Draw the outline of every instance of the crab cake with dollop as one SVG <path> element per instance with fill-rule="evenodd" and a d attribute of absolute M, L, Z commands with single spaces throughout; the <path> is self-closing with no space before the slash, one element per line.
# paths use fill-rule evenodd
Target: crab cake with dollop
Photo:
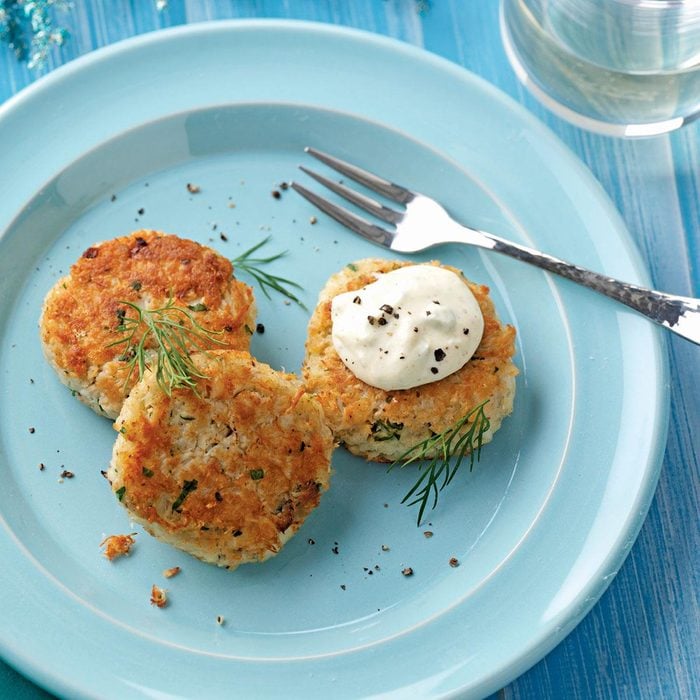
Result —
<path fill-rule="evenodd" d="M 213 250 L 193 241 L 151 230 L 140 231 L 89 247 L 72 267 L 70 273 L 58 281 L 45 297 L 40 323 L 40 333 L 45 356 L 60 378 L 80 400 L 99 414 L 113 419 L 117 417 L 125 398 L 138 379 L 138 368 L 130 374 L 132 356 L 124 344 L 114 344 L 125 336 L 124 322 L 139 313 L 125 301 L 146 310 L 162 308 L 171 303 L 185 309 L 198 324 L 213 334 L 216 343 L 199 336 L 199 346 L 248 350 L 255 316 L 254 296 L 250 287 L 234 278 L 231 262 Z M 156 341 L 152 334 L 146 337 L 145 356 L 147 360 L 154 352 Z M 145 326 L 134 335 L 136 343 L 145 330 Z M 181 313 L 177 320 L 185 320 Z"/>
<path fill-rule="evenodd" d="M 464 435 L 481 409 L 490 422 L 482 437 L 482 443 L 489 442 L 505 416 L 512 411 L 517 370 L 512 360 L 515 350 L 515 329 L 499 321 L 487 287 L 468 281 L 458 269 L 436 263 L 416 264 L 393 260 L 367 259 L 351 264 L 328 279 L 309 323 L 303 374 L 308 390 L 317 396 L 337 440 L 355 454 L 376 461 L 395 461 L 417 444 L 448 429 L 473 411 L 475 416 L 459 432 Z"/>
<path fill-rule="evenodd" d="M 130 393 L 114 426 L 118 434 L 107 476 L 117 497 L 135 521 L 156 537 L 203 560 L 232 569 L 242 563 L 261 561 L 277 553 L 314 509 L 328 486 L 334 440 L 318 401 L 306 391 L 298 377 L 277 371 L 241 351 L 211 351 L 191 355 L 200 377 L 195 390 L 175 389 L 169 397 L 161 390 L 152 372 L 148 372 Z"/>

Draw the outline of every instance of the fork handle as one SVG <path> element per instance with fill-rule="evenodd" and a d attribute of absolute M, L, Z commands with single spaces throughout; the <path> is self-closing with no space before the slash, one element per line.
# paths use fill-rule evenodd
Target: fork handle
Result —
<path fill-rule="evenodd" d="M 489 233 L 460 226 L 463 234 L 459 236 L 460 241 L 498 252 L 531 264 L 594 290 L 624 304 L 650 319 L 696 344 L 700 344 L 700 299 L 673 295 L 648 289 L 621 281 L 561 260 L 549 255 L 506 240 Z"/>

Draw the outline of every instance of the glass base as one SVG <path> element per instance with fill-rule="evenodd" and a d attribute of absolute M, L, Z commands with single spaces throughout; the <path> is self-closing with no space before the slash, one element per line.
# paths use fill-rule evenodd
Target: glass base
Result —
<path fill-rule="evenodd" d="M 592 71 L 598 69 L 581 63 L 580 59 L 566 56 L 553 46 L 549 47 L 545 38 L 535 35 L 536 28 L 533 24 L 532 35 L 525 37 L 535 52 L 539 52 L 540 61 L 528 60 L 518 48 L 518 43 L 509 25 L 502 1 L 500 15 L 500 30 L 506 55 L 520 82 L 551 112 L 582 129 L 612 137 L 637 138 L 651 137 L 671 132 L 700 117 L 700 105 L 685 115 L 672 115 L 664 118 L 634 119 L 619 119 L 630 108 L 622 101 L 606 96 L 602 87 L 610 85 L 613 80 L 632 82 L 646 79 L 607 71 L 595 76 Z M 678 80 L 678 76 L 658 76 L 655 81 Z M 622 89 L 610 93 L 616 97 L 623 95 Z M 696 72 L 691 78 L 700 82 L 700 73 Z M 601 91 L 596 91 L 596 77 L 600 82 Z M 610 116 L 601 114 L 609 107 Z M 556 94 L 556 87 L 560 88 L 561 95 Z M 531 31 L 528 26 L 524 31 Z"/>

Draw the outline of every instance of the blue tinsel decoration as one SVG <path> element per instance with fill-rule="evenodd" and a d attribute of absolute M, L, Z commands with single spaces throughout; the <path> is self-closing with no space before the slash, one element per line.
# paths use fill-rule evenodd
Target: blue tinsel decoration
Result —
<path fill-rule="evenodd" d="M 0 41 L 6 42 L 18 59 L 26 62 L 30 68 L 42 68 L 51 49 L 55 46 L 61 46 L 68 37 L 68 32 L 55 24 L 54 10 L 68 10 L 71 4 L 66 0 L 0 0 Z"/>

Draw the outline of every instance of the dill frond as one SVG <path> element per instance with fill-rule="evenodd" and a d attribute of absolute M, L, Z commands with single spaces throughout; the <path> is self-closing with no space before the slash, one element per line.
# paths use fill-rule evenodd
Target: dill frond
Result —
<path fill-rule="evenodd" d="M 303 289 L 301 285 L 291 280 L 268 273 L 261 269 L 261 266 L 275 261 L 286 255 L 287 250 L 267 257 L 253 257 L 257 251 L 270 241 L 270 235 L 235 258 L 231 260 L 235 270 L 243 271 L 255 279 L 264 295 L 270 299 L 270 290 L 274 290 L 299 305 L 302 309 L 307 310 L 303 302 L 294 294 L 290 288 Z"/>
<path fill-rule="evenodd" d="M 397 466 L 402 468 L 412 463 L 420 461 L 418 479 L 401 501 L 409 506 L 419 504 L 417 524 L 420 525 L 426 508 L 432 496 L 432 509 L 437 505 L 439 492 L 451 482 L 468 454 L 471 471 L 475 462 L 479 460 L 484 436 L 490 426 L 490 422 L 484 410 L 487 400 L 478 405 L 448 428 L 412 446 L 389 466 L 389 471 Z"/>
<path fill-rule="evenodd" d="M 120 323 L 115 330 L 126 334 L 107 347 L 125 346 L 120 358 L 128 363 L 128 373 L 124 383 L 126 388 L 136 368 L 141 378 L 146 369 L 150 369 L 149 361 L 155 356 L 155 374 L 158 385 L 165 394 L 170 396 L 173 390 L 179 388 L 188 388 L 196 392 L 196 380 L 206 377 L 194 366 L 190 352 L 209 349 L 213 345 L 227 345 L 218 336 L 222 331 L 212 331 L 202 326 L 195 318 L 191 310 L 176 305 L 171 293 L 165 306 L 155 309 L 144 309 L 132 302 L 126 301 L 119 302 L 134 311 L 136 316 L 126 316 L 126 311 L 118 313 Z"/>

